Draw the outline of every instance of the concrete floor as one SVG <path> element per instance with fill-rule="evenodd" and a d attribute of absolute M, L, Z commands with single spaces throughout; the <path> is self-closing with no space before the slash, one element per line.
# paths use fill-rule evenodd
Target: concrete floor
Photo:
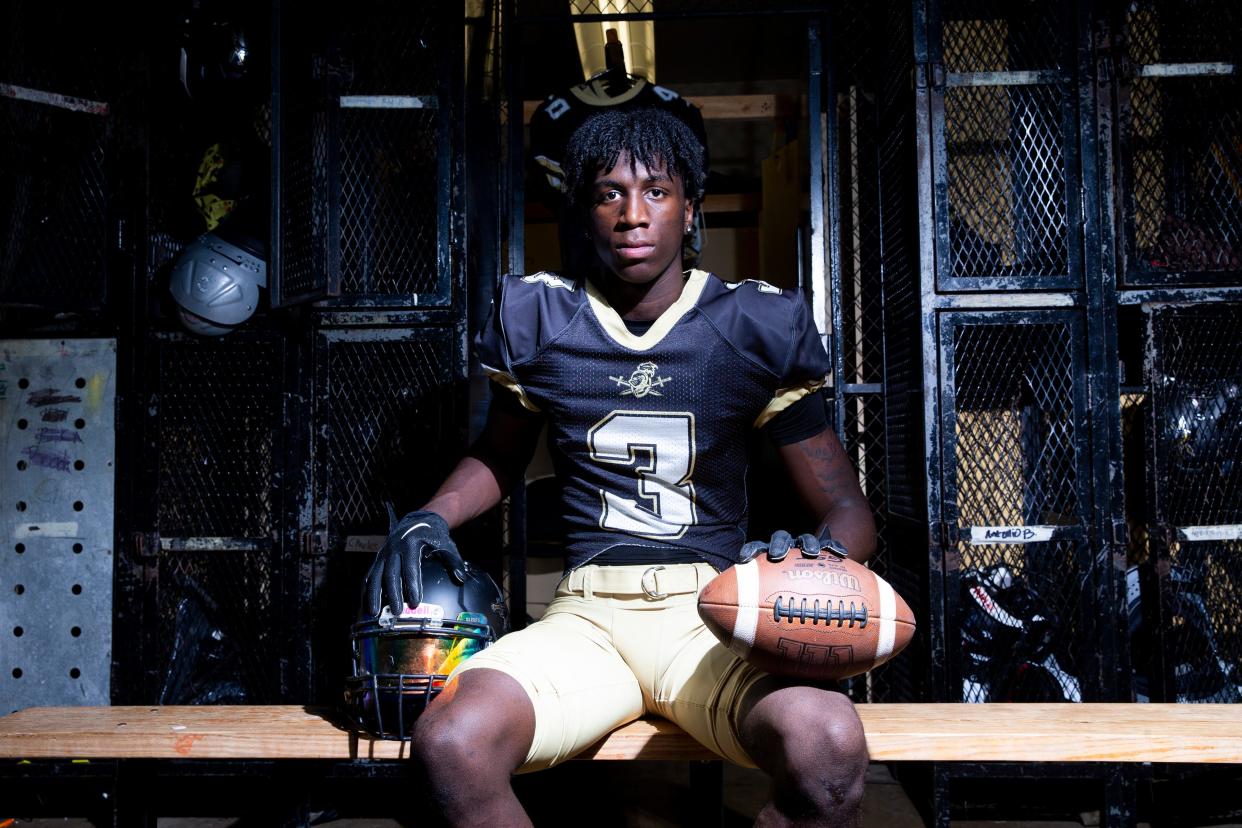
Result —
<path fill-rule="evenodd" d="M 700 824 L 689 796 L 689 766 L 681 763 L 609 763 L 605 769 L 598 763 L 570 763 L 552 771 L 517 778 L 516 788 L 538 828 L 612 828 L 678 828 Z M 924 825 L 915 807 L 885 766 L 876 764 L 869 771 L 863 807 L 863 828 L 914 828 Z M 766 798 L 767 780 L 760 772 L 725 765 L 724 783 L 725 827 L 734 828 L 747 827 Z M 414 828 L 427 824 L 414 813 L 409 820 L 340 818 L 330 812 L 319 814 L 316 824 L 338 828 Z M 1012 828 L 1080 828 L 1093 825 L 1098 814 L 1087 814 L 1073 821 L 1051 822 L 969 820 L 953 822 L 954 828 L 984 828 L 991 825 Z M 161 817 L 158 828 L 262 828 L 253 821 L 232 817 L 217 818 Z M 16 819 L 11 828 L 92 828 L 84 819 Z M 394 803 L 377 803 L 377 813 L 392 813 Z M 0 802 L 0 826 L 5 825 L 4 805 Z"/>

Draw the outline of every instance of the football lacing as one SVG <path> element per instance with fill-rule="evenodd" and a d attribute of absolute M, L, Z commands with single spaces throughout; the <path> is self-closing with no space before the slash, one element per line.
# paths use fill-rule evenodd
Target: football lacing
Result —
<path fill-rule="evenodd" d="M 807 598 L 802 598 L 800 604 L 795 605 L 795 599 L 791 598 L 784 604 L 780 596 L 774 603 L 774 620 L 779 623 L 783 618 L 791 624 L 796 620 L 804 624 L 809 620 L 814 625 L 822 621 L 829 625 L 834 623 L 840 627 L 847 625 L 852 628 L 857 620 L 859 628 L 866 628 L 868 621 L 868 612 L 865 604 L 858 607 L 851 601 L 847 609 L 844 601 L 835 602 L 829 601 L 822 607 L 819 599 L 815 599 L 809 609 Z"/>

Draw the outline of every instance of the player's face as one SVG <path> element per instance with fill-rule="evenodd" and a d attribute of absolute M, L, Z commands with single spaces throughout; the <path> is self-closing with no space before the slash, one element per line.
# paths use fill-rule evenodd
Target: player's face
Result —
<path fill-rule="evenodd" d="M 588 229 L 596 250 L 606 268 L 623 281 L 633 284 L 647 284 L 669 274 L 682 274 L 682 237 L 693 218 L 693 205 L 686 197 L 682 180 L 665 168 L 650 169 L 640 162 L 631 163 L 630 154 L 622 152 L 612 170 L 598 170 L 591 194 Z"/>

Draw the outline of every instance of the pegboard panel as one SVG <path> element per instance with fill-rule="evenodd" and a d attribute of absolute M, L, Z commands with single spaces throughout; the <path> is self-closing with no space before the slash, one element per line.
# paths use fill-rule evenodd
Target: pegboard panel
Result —
<path fill-rule="evenodd" d="M 110 339 L 0 340 L 0 535 L 0 714 L 34 705 L 108 705 L 110 701 L 114 489 L 116 340 Z"/>

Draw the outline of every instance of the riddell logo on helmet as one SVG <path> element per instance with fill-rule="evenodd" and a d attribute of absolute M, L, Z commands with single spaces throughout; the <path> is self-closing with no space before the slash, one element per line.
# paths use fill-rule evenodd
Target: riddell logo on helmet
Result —
<path fill-rule="evenodd" d="M 822 569 L 800 568 L 783 570 L 783 573 L 787 579 L 793 581 L 812 580 L 853 591 L 861 591 L 860 583 L 856 576 L 845 573 Z"/>
<path fill-rule="evenodd" d="M 443 620 L 445 615 L 444 608 L 440 605 L 423 602 L 416 607 L 411 609 L 408 604 L 404 605 L 400 618 L 405 619 L 426 619 L 439 622 Z"/>

